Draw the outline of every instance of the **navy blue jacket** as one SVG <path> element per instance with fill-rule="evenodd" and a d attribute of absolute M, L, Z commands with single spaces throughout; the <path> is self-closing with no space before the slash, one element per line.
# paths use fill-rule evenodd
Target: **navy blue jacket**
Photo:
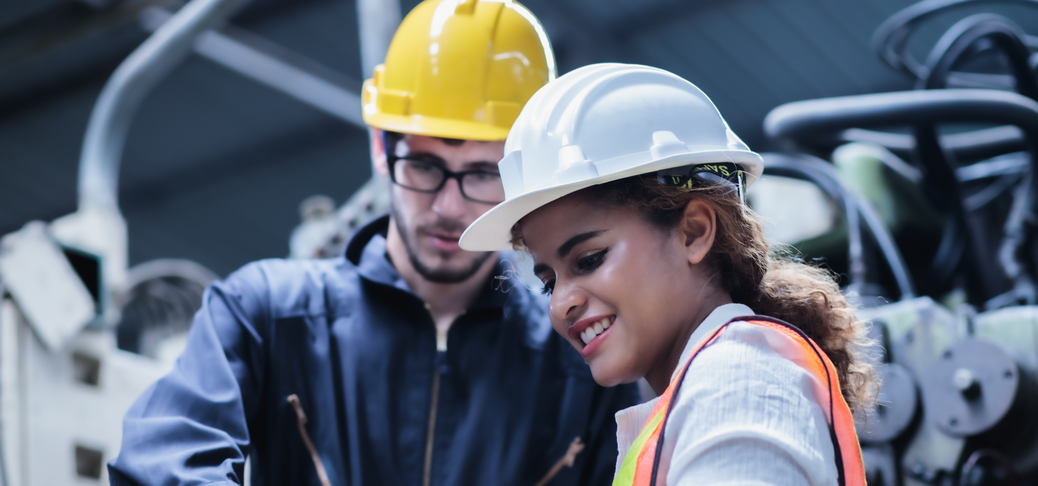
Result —
<path fill-rule="evenodd" d="M 384 234 L 388 219 L 383 217 L 364 228 L 351 240 L 344 258 L 306 261 L 265 260 L 248 265 L 209 288 L 190 331 L 187 348 L 172 371 L 141 395 L 125 416 L 121 452 L 108 466 L 112 485 L 231 484 L 243 481 L 245 454 L 251 455 L 252 485 L 320 485 L 315 465 L 299 431 L 296 414 L 286 397 L 296 394 L 309 420 L 305 427 L 333 485 L 534 485 L 553 467 L 577 436 L 586 444 L 572 468 L 563 468 L 549 484 L 610 484 L 617 454 L 614 412 L 638 402 L 635 386 L 598 387 L 579 354 L 550 328 L 544 298 L 498 277 L 488 282 L 477 303 L 451 325 L 445 351 L 437 351 L 435 325 L 423 302 L 410 291 L 386 257 Z M 508 261 L 498 262 L 498 276 L 506 272 Z"/>

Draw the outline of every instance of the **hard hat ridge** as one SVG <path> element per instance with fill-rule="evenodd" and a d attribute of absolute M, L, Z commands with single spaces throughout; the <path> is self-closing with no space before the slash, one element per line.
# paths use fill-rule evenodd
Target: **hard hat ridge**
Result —
<path fill-rule="evenodd" d="M 665 70 L 647 66 L 609 63 L 584 66 L 549 83 L 532 97 L 519 115 L 506 140 L 505 156 L 499 164 L 507 200 L 482 216 L 467 229 L 460 242 L 464 249 L 479 251 L 508 249 L 511 226 L 525 215 L 553 200 L 592 185 L 678 167 L 723 163 L 735 164 L 750 184 L 762 172 L 762 158 L 748 148 L 730 128 L 708 97 L 693 84 Z M 700 174 L 695 179 L 703 179 L 708 175 Z"/>
<path fill-rule="evenodd" d="M 474 140 L 503 140 L 527 100 L 542 86 L 555 77 L 555 61 L 543 28 L 531 12 L 518 3 L 508 0 L 426 0 L 414 8 L 401 23 L 388 50 L 385 63 L 376 67 L 371 79 L 366 81 L 362 93 L 363 116 L 368 125 L 385 130 L 429 136 Z"/>

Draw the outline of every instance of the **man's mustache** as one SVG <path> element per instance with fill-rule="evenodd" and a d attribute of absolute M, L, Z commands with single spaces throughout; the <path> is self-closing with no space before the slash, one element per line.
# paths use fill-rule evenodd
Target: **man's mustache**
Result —
<path fill-rule="evenodd" d="M 447 234 L 454 235 L 463 233 L 467 226 L 463 223 L 459 221 L 450 219 L 439 218 L 432 222 L 420 225 L 416 228 L 418 232 L 430 234 Z"/>

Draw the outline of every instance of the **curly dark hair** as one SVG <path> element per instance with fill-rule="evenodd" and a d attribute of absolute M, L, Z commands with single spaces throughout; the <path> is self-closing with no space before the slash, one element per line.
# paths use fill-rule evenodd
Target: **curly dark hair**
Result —
<path fill-rule="evenodd" d="M 714 242 L 706 260 L 723 289 L 729 293 L 733 301 L 751 307 L 755 312 L 784 320 L 797 326 L 817 344 L 833 363 L 839 376 L 840 389 L 848 405 L 862 416 L 874 399 L 877 387 L 872 364 L 866 360 L 863 351 L 869 343 L 865 322 L 857 318 L 855 311 L 842 293 L 831 272 L 799 261 L 787 252 L 771 251 L 756 215 L 739 201 L 731 186 L 712 185 L 690 189 L 660 184 L 654 175 L 641 175 L 589 187 L 583 190 L 595 200 L 612 207 L 633 209 L 642 213 L 651 224 L 667 231 L 680 223 L 687 205 L 693 198 L 705 201 L 715 209 L 717 226 Z M 512 244 L 518 249 L 524 247 L 520 222 L 512 227 Z"/>

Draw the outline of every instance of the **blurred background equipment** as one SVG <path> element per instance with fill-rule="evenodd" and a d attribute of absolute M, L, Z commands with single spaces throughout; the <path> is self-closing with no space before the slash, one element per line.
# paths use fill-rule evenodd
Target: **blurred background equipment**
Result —
<path fill-rule="evenodd" d="M 359 98 L 336 73 L 249 34 L 221 24 L 248 0 L 193 0 L 172 13 L 154 2 L 133 13 L 151 35 L 122 62 L 105 84 L 93 106 L 86 129 L 78 170 L 78 203 L 76 211 L 49 224 L 34 220 L 0 239 L 0 485 L 107 484 L 106 462 L 119 452 L 123 413 L 144 389 L 171 368 L 184 347 L 193 317 L 202 304 L 205 287 L 218 276 L 198 263 L 182 259 L 159 259 L 140 263 L 128 269 L 128 227 L 120 209 L 118 183 L 124 146 L 137 109 L 151 91 L 193 52 L 354 125 L 361 126 Z M 304 219 L 315 224 L 333 220 L 334 202 L 318 196 L 304 204 Z M 365 9 L 369 16 L 392 22 L 381 7 Z"/>
<path fill-rule="evenodd" d="M 216 275 L 201 265 L 186 260 L 160 259 L 138 265 L 130 269 L 124 289 L 116 297 L 120 313 L 120 319 L 116 327 L 117 344 L 120 349 L 152 358 L 164 363 L 173 363 L 182 351 L 195 313 L 201 306 L 204 291 L 207 285 L 217 279 Z"/>
<path fill-rule="evenodd" d="M 994 2 L 927 0 L 896 13 L 878 27 L 872 42 L 881 60 L 913 78 L 916 90 L 826 98 L 788 103 L 773 109 L 764 120 L 764 132 L 788 152 L 766 155 L 765 180 L 750 190 L 750 203 L 767 215 L 776 204 L 791 205 L 768 192 L 753 192 L 788 177 L 812 182 L 836 211 L 825 231 L 812 222 L 801 225 L 793 214 L 777 215 L 794 253 L 827 266 L 842 277 L 846 290 L 862 300 L 860 314 L 872 320 L 876 347 L 871 353 L 883 381 L 878 404 L 858 426 L 870 485 L 957 485 L 1038 484 L 1038 422 L 1034 413 L 1038 398 L 1038 310 L 1035 282 L 1038 277 L 1038 158 L 1038 78 L 1035 73 L 1038 43 L 1018 22 L 1020 17 L 968 10 L 973 6 L 992 7 Z M 911 40 L 933 20 L 942 16 L 947 26 L 927 52 Z M 1038 1 L 1003 2 L 1036 8 Z"/>
<path fill-rule="evenodd" d="M 4 485 L 63 484 L 107 482 L 105 461 L 120 449 L 122 415 L 143 389 L 168 370 L 182 347 L 190 318 L 200 305 L 202 289 L 216 276 L 197 264 L 169 261 L 148 262 L 127 272 L 127 229 L 119 208 L 117 184 L 123 146 L 136 108 L 151 89 L 188 54 L 199 37 L 242 5 L 244 0 L 194 0 L 161 26 L 116 69 L 95 103 L 87 128 L 80 160 L 77 210 L 50 223 L 28 222 L 20 231 L 4 236 L 0 245 L 0 281 L 10 297 L 0 292 L 0 465 L 0 479 Z M 138 354 L 117 349 L 116 333 L 124 347 Z"/>

